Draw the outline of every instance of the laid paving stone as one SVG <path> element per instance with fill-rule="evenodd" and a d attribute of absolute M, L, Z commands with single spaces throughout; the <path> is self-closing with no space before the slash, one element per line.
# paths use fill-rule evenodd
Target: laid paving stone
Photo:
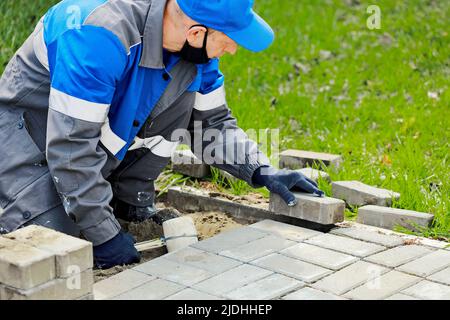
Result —
<path fill-rule="evenodd" d="M 319 180 L 319 178 L 320 178 L 329 182 L 331 181 L 330 176 L 325 172 L 320 170 L 314 169 L 307 167 L 309 168 L 304 168 L 296 170 L 298 171 L 308 178 L 316 182 L 316 184 Z"/>
<path fill-rule="evenodd" d="M 277 252 L 284 249 L 292 246 L 296 244 L 296 242 L 282 238 L 272 235 L 268 236 L 234 248 L 222 251 L 218 254 L 225 256 L 245 262 L 249 262 L 258 258 L 266 256 L 272 253 Z"/>
<path fill-rule="evenodd" d="M 308 263 L 303 261 L 279 254 L 280 253 L 275 253 L 268 256 L 259 259 L 252 262 L 255 265 L 264 268 L 268 269 L 274 272 L 283 274 L 289 277 L 292 277 L 308 283 L 313 282 L 331 273 L 331 271 L 322 267 Z"/>
<path fill-rule="evenodd" d="M 429 276 L 450 266 L 450 252 L 445 250 L 437 250 L 422 257 L 401 266 L 397 268 L 397 270 L 412 274 L 423 277 Z"/>
<path fill-rule="evenodd" d="M 113 298 L 113 300 L 161 300 L 182 290 L 185 288 L 184 286 L 168 281 L 160 279 L 155 279 L 129 291 Z"/>
<path fill-rule="evenodd" d="M 299 150 L 288 149 L 280 153 L 279 158 L 279 168 L 300 169 L 309 166 L 319 165 L 322 163 L 327 166 L 333 166 L 338 168 L 342 162 L 342 157 L 339 155 Z"/>
<path fill-rule="evenodd" d="M 222 233 L 216 236 L 192 245 L 191 246 L 198 249 L 202 250 L 216 253 L 236 247 L 250 242 L 264 237 L 268 235 L 268 233 L 254 228 L 245 227 L 241 227 L 228 231 Z"/>
<path fill-rule="evenodd" d="M 315 288 L 326 292 L 330 292 L 337 295 L 341 295 L 355 288 L 373 278 L 389 271 L 389 269 L 363 261 L 359 261 L 320 280 L 311 286 Z"/>
<path fill-rule="evenodd" d="M 434 251 L 423 246 L 415 245 L 404 245 L 406 246 L 401 246 L 384 251 L 366 258 L 364 260 L 385 266 L 394 268 L 414 260 L 429 253 Z"/>
<path fill-rule="evenodd" d="M 224 300 L 224 298 L 217 297 L 191 288 L 187 288 L 166 298 L 163 300 L 198 300 L 202 301 L 207 300 L 205 301 L 212 300 Z"/>
<path fill-rule="evenodd" d="M 444 284 L 450 286 L 450 267 L 447 267 L 447 268 L 428 277 L 427 279 Z"/>
<path fill-rule="evenodd" d="M 450 300 L 450 287 L 440 284 L 424 280 L 417 284 L 402 291 L 401 293 L 421 299 L 438 300 Z"/>
<path fill-rule="evenodd" d="M 303 288 L 287 295 L 282 298 L 284 300 L 346 300 L 345 298 L 325 292 L 313 288 L 307 287 Z"/>
<path fill-rule="evenodd" d="M 388 229 L 394 229 L 395 226 L 399 225 L 412 230 L 416 229 L 415 224 L 424 227 L 428 227 L 431 223 L 434 217 L 433 215 L 426 213 L 400 209 L 384 207 L 382 206 L 369 205 L 359 208 L 357 221 L 360 223 Z"/>
<path fill-rule="evenodd" d="M 374 243 L 379 244 L 386 247 L 392 248 L 403 244 L 404 240 L 399 236 L 387 235 L 372 231 L 359 229 L 354 227 L 350 227 L 346 228 L 336 228 L 330 231 L 330 233 L 341 236 L 345 236 L 356 239 Z"/>
<path fill-rule="evenodd" d="M 4 237 L 0 237 L 0 283 L 14 288 L 26 290 L 40 285 L 54 279 L 56 275 L 55 260 L 54 255 L 47 251 L 41 250 L 36 248 Z"/>
<path fill-rule="evenodd" d="M 334 198 L 345 200 L 346 203 L 353 206 L 373 205 L 386 206 L 392 206 L 392 199 L 400 199 L 400 194 L 393 191 L 379 188 L 368 185 L 363 183 L 359 181 L 336 181 L 332 183 L 332 194 Z"/>
<path fill-rule="evenodd" d="M 175 262 L 162 258 L 158 258 L 153 260 L 152 260 L 133 268 L 133 270 L 137 271 L 142 272 L 149 275 L 155 276 L 162 279 L 174 282 L 186 286 L 190 286 L 201 281 L 210 277 L 214 274 L 202 269 L 197 268 L 184 264 Z"/>
<path fill-rule="evenodd" d="M 204 281 L 194 285 L 193 288 L 203 292 L 208 293 L 215 296 L 221 296 L 231 291 L 268 276 L 272 274 L 272 272 L 255 266 L 245 264 L 215 276 Z"/>
<path fill-rule="evenodd" d="M 245 286 L 232 291 L 224 296 L 227 298 L 233 300 L 266 300 L 275 299 L 283 295 L 304 285 L 304 283 L 294 279 L 278 274 L 274 274 L 265 278 L 249 284 Z"/>
<path fill-rule="evenodd" d="M 141 272 L 136 271 L 129 269 L 122 272 L 111 277 L 101 281 L 94 284 L 94 298 L 97 300 L 101 300 L 110 299 L 146 283 L 156 279 L 154 276 L 150 276 Z"/>
<path fill-rule="evenodd" d="M 297 204 L 290 208 L 279 195 L 271 192 L 270 199 L 269 210 L 275 214 L 288 216 L 306 220 L 325 225 L 331 225 L 344 220 L 344 215 L 345 205 L 344 201 L 327 197 L 318 197 L 311 194 L 293 192 L 297 200 Z"/>
<path fill-rule="evenodd" d="M 353 256 L 334 251 L 316 246 L 304 243 L 300 243 L 296 245 L 285 249 L 280 252 L 281 254 L 295 258 L 303 261 L 308 262 L 330 269 L 334 270 L 338 270 L 360 259 Z"/>
<path fill-rule="evenodd" d="M 198 178 L 204 178 L 210 174 L 210 166 L 205 164 L 195 156 L 191 150 L 178 150 L 173 153 L 171 161 L 172 163 L 172 171 L 180 173 L 191 177 Z"/>
<path fill-rule="evenodd" d="M 6 238 L 11 239 L 50 253 L 55 255 L 56 263 L 56 276 L 63 278 L 70 277 L 74 272 L 79 273 L 85 270 L 93 268 L 93 258 L 92 243 L 78 238 L 72 237 L 67 235 L 44 227 L 32 225 L 15 231 L 4 236 Z"/>
<path fill-rule="evenodd" d="M 317 235 L 322 234 L 321 232 L 315 231 L 310 229 L 299 227 L 292 225 L 271 220 L 264 220 L 251 225 L 248 227 L 254 228 L 265 231 L 284 238 L 295 241 L 302 241 Z"/>
<path fill-rule="evenodd" d="M 406 274 L 396 271 L 391 271 L 387 273 L 376 278 L 370 280 L 366 283 L 352 290 L 345 295 L 345 297 L 350 299 L 367 300 L 377 300 L 384 299 L 420 281 L 421 278 Z"/>
<path fill-rule="evenodd" d="M 383 251 L 385 247 L 375 244 L 353 239 L 347 237 L 343 237 L 330 234 L 324 234 L 305 240 L 306 243 L 333 250 L 338 251 L 359 257 L 364 257 Z"/>
<path fill-rule="evenodd" d="M 420 299 L 400 293 L 397 293 L 385 299 L 386 300 L 418 300 Z"/>

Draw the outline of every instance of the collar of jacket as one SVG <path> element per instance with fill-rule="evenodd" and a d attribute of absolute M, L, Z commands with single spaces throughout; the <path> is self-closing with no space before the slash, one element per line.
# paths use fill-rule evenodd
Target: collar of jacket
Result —
<path fill-rule="evenodd" d="M 143 36 L 143 51 L 139 66 L 147 68 L 162 69 L 165 67 L 163 61 L 163 19 L 167 0 L 150 0 L 150 6 L 145 25 Z"/>

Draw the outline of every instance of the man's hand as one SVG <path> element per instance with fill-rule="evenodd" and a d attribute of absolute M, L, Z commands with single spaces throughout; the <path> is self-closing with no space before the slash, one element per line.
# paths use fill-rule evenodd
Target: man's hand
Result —
<path fill-rule="evenodd" d="M 302 192 L 311 193 L 321 197 L 325 193 L 319 189 L 316 183 L 299 172 L 290 170 L 278 170 L 272 167 L 264 166 L 257 169 L 254 173 L 252 179 L 254 183 L 266 187 L 270 191 L 279 195 L 286 202 L 288 206 L 296 206 L 297 201 L 294 195 L 290 190 L 295 188 Z"/>
<path fill-rule="evenodd" d="M 130 234 L 120 231 L 120 233 L 110 240 L 100 245 L 93 248 L 94 256 L 94 263 L 97 268 L 102 269 L 108 269 L 118 265 L 126 265 L 136 263 L 140 261 L 140 255 L 134 246 L 134 239 Z"/>

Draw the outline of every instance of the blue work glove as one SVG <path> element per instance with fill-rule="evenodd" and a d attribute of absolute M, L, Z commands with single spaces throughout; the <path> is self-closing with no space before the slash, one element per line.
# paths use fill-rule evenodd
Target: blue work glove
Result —
<path fill-rule="evenodd" d="M 120 231 L 119 234 L 110 240 L 98 246 L 93 246 L 94 259 L 94 263 L 97 268 L 102 269 L 108 269 L 118 265 L 126 265 L 136 263 L 140 261 L 140 255 L 134 246 L 134 239 L 130 234 Z"/>
<path fill-rule="evenodd" d="M 279 195 L 286 202 L 288 206 L 296 206 L 297 201 L 294 195 L 290 190 L 293 189 L 298 189 L 294 191 L 304 192 L 314 194 L 321 197 L 325 194 L 320 190 L 315 182 L 297 171 L 287 170 L 278 170 L 272 167 L 264 166 L 257 169 L 254 173 L 252 179 L 253 183 L 258 185 L 265 186 L 270 191 Z"/>

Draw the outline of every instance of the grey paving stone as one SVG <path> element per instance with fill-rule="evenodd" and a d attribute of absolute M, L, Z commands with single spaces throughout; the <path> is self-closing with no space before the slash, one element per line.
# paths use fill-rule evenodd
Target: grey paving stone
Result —
<path fill-rule="evenodd" d="M 341 295 L 349 291 L 373 278 L 389 271 L 389 269 L 366 262 L 362 261 L 359 261 L 320 280 L 311 286 L 322 291 L 330 292 L 337 295 Z"/>
<path fill-rule="evenodd" d="M 304 285 L 304 283 L 292 278 L 287 277 L 283 275 L 278 274 L 274 274 L 267 277 L 232 291 L 225 295 L 227 299 L 238 300 L 266 300 L 275 299 L 281 296 L 286 293 L 296 289 Z"/>
<path fill-rule="evenodd" d="M 290 240 L 297 241 L 302 241 L 317 235 L 322 234 L 322 233 L 317 231 L 288 224 L 275 221 L 271 220 L 263 220 L 256 223 L 249 226 L 249 227 L 259 229 Z"/>
<path fill-rule="evenodd" d="M 353 239 L 347 237 L 343 237 L 330 234 L 323 234 L 304 241 L 307 243 L 312 244 L 317 246 L 334 250 L 349 254 L 354 256 L 361 257 L 365 257 L 372 254 L 382 251 L 387 248 L 382 246 L 375 244 Z"/>
<path fill-rule="evenodd" d="M 275 253 L 268 256 L 258 259 L 251 263 L 260 267 L 268 269 L 274 272 L 283 274 L 289 277 L 292 277 L 308 283 L 313 282 L 331 273 L 331 271 L 322 267 L 315 265 L 296 259 L 282 255 L 278 253 Z"/>
<path fill-rule="evenodd" d="M 325 172 L 320 170 L 314 169 L 308 167 L 308 168 L 299 169 L 297 170 L 308 178 L 316 182 L 318 182 L 319 178 L 320 178 L 327 181 L 331 181 L 330 176 Z"/>
<path fill-rule="evenodd" d="M 155 279 L 129 291 L 113 298 L 112 300 L 160 300 L 165 298 L 171 295 L 184 289 L 185 287 L 181 285 L 168 281 L 160 279 Z"/>
<path fill-rule="evenodd" d="M 268 236 L 234 248 L 222 251 L 218 254 L 225 256 L 245 262 L 249 262 L 258 258 L 263 257 L 275 252 L 279 251 L 297 244 L 297 242 L 278 237 L 273 235 Z"/>
<path fill-rule="evenodd" d="M 387 273 L 376 278 L 370 280 L 364 284 L 352 290 L 345 295 L 345 297 L 350 299 L 365 300 L 377 300 L 384 299 L 420 281 L 421 278 L 396 271 L 391 271 Z"/>
<path fill-rule="evenodd" d="M 365 258 L 365 260 L 385 266 L 394 268 L 418 258 L 434 251 L 423 246 L 415 245 L 406 245 L 390 249 L 376 254 L 369 257 Z"/>
<path fill-rule="evenodd" d="M 194 267 L 205 270 L 214 274 L 221 273 L 236 267 L 242 264 L 241 262 L 232 259 L 208 252 L 197 249 L 195 248 L 189 247 L 178 251 L 164 255 L 164 259 L 170 260 L 176 262 Z"/>
<path fill-rule="evenodd" d="M 201 282 L 194 285 L 193 288 L 203 292 L 205 292 L 215 296 L 221 296 L 233 290 L 244 286 L 248 284 L 256 281 L 260 279 L 268 276 L 272 274 L 272 272 L 255 266 L 245 264 L 235 268 Z"/>
<path fill-rule="evenodd" d="M 331 225 L 344 220 L 345 203 L 341 200 L 327 197 L 318 197 L 310 194 L 295 192 L 293 193 L 297 200 L 297 204 L 290 208 L 279 195 L 271 192 L 270 199 L 269 210 L 275 214 L 289 216 L 325 225 Z"/>
<path fill-rule="evenodd" d="M 445 250 L 437 250 L 422 257 L 396 268 L 400 271 L 424 277 L 430 276 L 432 274 L 444 269 L 450 265 L 450 252 Z"/>
<path fill-rule="evenodd" d="M 332 183 L 332 193 L 333 197 L 344 200 L 347 204 L 355 206 L 372 205 L 387 206 L 391 206 L 392 202 L 392 199 L 400 199 L 400 194 L 393 191 L 374 187 L 363 183 L 358 181 L 336 181 Z"/>
<path fill-rule="evenodd" d="M 214 274 L 203 269 L 201 269 L 184 264 L 175 262 L 162 258 L 153 259 L 132 269 L 146 274 L 155 276 L 159 278 L 181 284 L 186 286 L 190 286 L 201 281 L 210 277 Z"/>
<path fill-rule="evenodd" d="M 347 228 L 336 228 L 330 231 L 330 233 L 337 235 L 350 237 L 359 240 L 361 240 L 378 244 L 391 248 L 401 245 L 405 242 L 401 237 L 392 235 L 387 235 L 379 233 L 374 231 L 364 230 L 354 227 L 349 227 Z"/>
<path fill-rule="evenodd" d="M 450 286 L 450 267 L 447 267 L 447 268 L 428 277 L 427 279 L 444 284 Z"/>
<path fill-rule="evenodd" d="M 313 288 L 307 287 L 303 288 L 287 295 L 282 298 L 284 300 L 346 300 L 345 298 L 325 292 Z"/>
<path fill-rule="evenodd" d="M 399 225 L 412 230 L 416 230 L 415 224 L 425 227 L 428 227 L 431 223 L 434 217 L 433 215 L 426 213 L 400 209 L 384 207 L 382 206 L 369 205 L 359 208 L 357 221 L 360 223 L 388 229 L 394 229 L 395 226 Z"/>
<path fill-rule="evenodd" d="M 356 257 L 316 246 L 304 243 L 300 243 L 296 245 L 285 249 L 280 252 L 280 253 L 297 259 L 315 264 L 329 269 L 336 270 L 340 269 L 360 259 Z"/>
<path fill-rule="evenodd" d="M 136 271 L 129 269 L 99 282 L 95 283 L 93 288 L 95 300 L 103 300 L 112 298 L 119 295 L 148 282 L 157 279 L 153 276 L 150 276 L 141 272 Z"/>
<path fill-rule="evenodd" d="M 191 288 L 187 288 L 166 298 L 163 300 L 198 300 L 202 301 L 207 300 L 224 300 L 224 298 L 217 297 Z"/>
<path fill-rule="evenodd" d="M 268 235 L 268 233 L 254 228 L 244 227 L 233 229 L 233 230 L 224 232 L 214 237 L 204 240 L 190 246 L 202 250 L 216 253 L 239 246 L 264 237 Z"/>
<path fill-rule="evenodd" d="M 279 168 L 299 169 L 307 166 L 320 165 L 322 161 L 326 166 L 332 166 L 339 167 L 342 161 L 342 157 L 339 155 L 299 150 L 290 149 L 284 151 L 280 153 L 279 158 Z"/>
<path fill-rule="evenodd" d="M 424 280 L 417 284 L 402 291 L 401 293 L 421 299 L 438 300 L 450 300 L 450 286 L 448 286 Z"/>
<path fill-rule="evenodd" d="M 203 163 L 193 154 L 191 150 L 178 150 L 173 153 L 171 161 L 172 163 L 172 170 L 181 174 L 196 178 L 204 178 L 210 174 L 210 169 L 209 165 Z"/>
<path fill-rule="evenodd" d="M 397 293 L 385 299 L 386 300 L 418 300 L 420 299 L 400 293 Z"/>

